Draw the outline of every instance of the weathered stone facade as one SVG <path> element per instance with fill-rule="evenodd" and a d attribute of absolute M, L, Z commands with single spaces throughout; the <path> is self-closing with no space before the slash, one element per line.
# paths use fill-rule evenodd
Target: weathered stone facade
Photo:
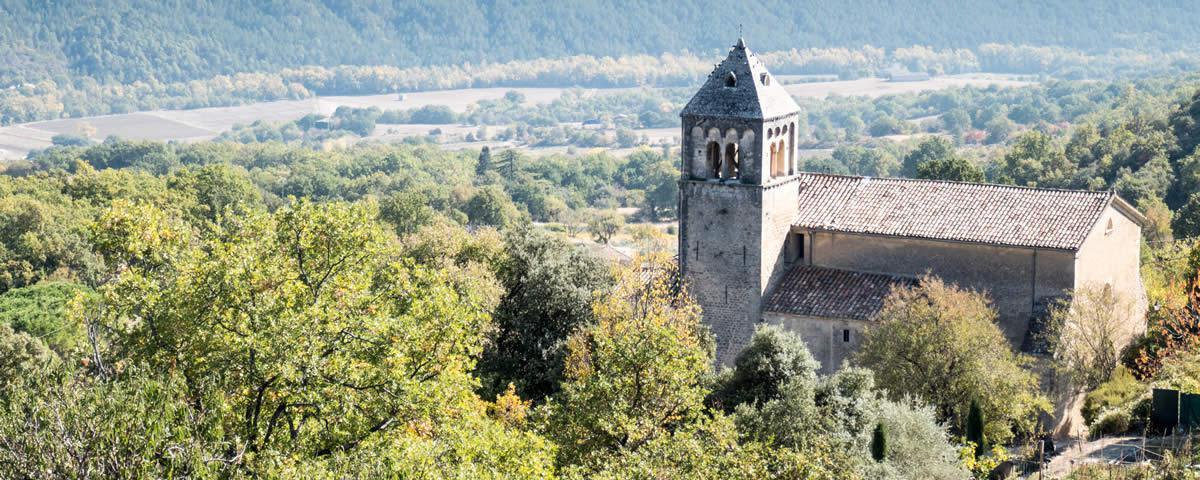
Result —
<path fill-rule="evenodd" d="M 1029 335 L 1031 318 L 1050 300 L 1070 290 L 1094 285 L 1107 287 L 1131 299 L 1130 326 L 1135 329 L 1144 307 L 1139 269 L 1140 215 L 1112 193 L 1037 189 L 992 185 L 832 176 L 799 172 L 796 160 L 796 129 L 800 109 L 740 39 L 682 112 L 682 140 L 679 247 L 680 269 L 717 339 L 717 362 L 729 364 L 749 339 L 756 323 L 778 323 L 800 333 L 826 370 L 837 368 L 858 347 L 859 335 L 869 318 L 804 314 L 768 303 L 784 298 L 818 302 L 836 298 L 842 285 L 807 285 L 803 288 L 829 291 L 773 296 L 785 274 L 804 266 L 891 276 L 906 282 L 928 273 L 956 285 L 988 293 L 997 310 L 1002 330 L 1015 346 L 1021 346 Z"/>
<path fill-rule="evenodd" d="M 682 271 L 688 280 L 690 290 L 704 308 L 704 317 L 718 338 L 718 359 L 727 360 L 750 339 L 754 325 L 761 320 L 762 298 L 782 261 L 783 244 L 796 210 L 796 132 L 799 108 L 740 39 L 702 88 L 682 112 L 683 152 L 681 166 L 679 256 Z"/>

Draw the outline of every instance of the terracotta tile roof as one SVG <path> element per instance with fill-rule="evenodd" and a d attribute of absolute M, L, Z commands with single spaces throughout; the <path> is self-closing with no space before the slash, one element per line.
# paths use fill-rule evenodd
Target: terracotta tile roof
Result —
<path fill-rule="evenodd" d="M 876 178 L 804 173 L 799 180 L 799 214 L 793 225 L 816 230 L 900 236 L 1001 245 L 1075 250 L 1079 248 L 1115 194 L 1108 192 L 1048 189 L 942 181 Z"/>
<path fill-rule="evenodd" d="M 874 317 L 882 308 L 884 299 L 889 293 L 892 285 L 916 285 L 916 280 L 911 278 L 833 269 L 799 264 L 785 274 L 767 300 L 764 311 L 807 316 L 868 320 Z"/>

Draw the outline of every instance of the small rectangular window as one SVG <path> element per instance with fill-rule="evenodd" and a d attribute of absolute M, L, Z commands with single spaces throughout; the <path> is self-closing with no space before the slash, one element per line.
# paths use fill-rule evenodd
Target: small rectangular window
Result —
<path fill-rule="evenodd" d="M 843 333 L 842 338 L 843 336 L 843 342 L 849 342 L 850 340 L 850 330 L 848 329 L 844 329 L 842 333 Z"/>

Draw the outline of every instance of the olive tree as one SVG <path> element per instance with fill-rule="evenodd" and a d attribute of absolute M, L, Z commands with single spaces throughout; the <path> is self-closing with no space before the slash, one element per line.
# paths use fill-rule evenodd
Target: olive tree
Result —
<path fill-rule="evenodd" d="M 977 399 L 988 414 L 987 436 L 999 442 L 1006 442 L 1017 432 L 1033 432 L 1038 413 L 1049 410 L 1049 403 L 1040 392 L 1037 377 L 1027 369 L 1028 359 L 1014 351 L 996 323 L 996 313 L 985 295 L 945 283 L 936 277 L 924 276 L 916 286 L 894 288 L 874 322 L 865 329 L 861 348 L 854 361 L 873 371 L 879 384 L 895 400 L 907 396 L 935 407 L 941 420 L 947 422 L 959 432 L 963 431 L 971 399 Z"/>

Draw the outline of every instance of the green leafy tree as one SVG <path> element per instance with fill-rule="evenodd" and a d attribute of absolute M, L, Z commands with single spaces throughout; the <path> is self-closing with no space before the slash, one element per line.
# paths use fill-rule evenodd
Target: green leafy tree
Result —
<path fill-rule="evenodd" d="M 950 160 L 956 158 L 954 147 L 949 139 L 939 136 L 933 136 L 919 143 L 915 149 L 904 156 L 901 174 L 906 177 L 915 178 L 918 174 L 918 166 L 935 160 L 946 164 Z"/>
<path fill-rule="evenodd" d="M 1035 131 L 1030 131 L 1019 136 L 1004 157 L 1000 170 L 1006 178 L 1016 184 L 1024 186 L 1053 187 L 1067 187 L 1075 173 L 1076 165 L 1068 160 L 1062 148 L 1049 135 Z"/>
<path fill-rule="evenodd" d="M 379 210 L 381 219 L 389 223 L 399 235 L 405 235 L 415 233 L 423 227 L 434 222 L 437 214 L 428 204 L 428 196 L 419 192 L 411 191 L 393 193 L 380 202 Z"/>
<path fill-rule="evenodd" d="M 1172 223 L 1172 228 L 1175 234 L 1181 237 L 1189 238 L 1200 236 L 1200 192 L 1192 194 L 1187 201 L 1175 214 Z"/>
<path fill-rule="evenodd" d="M 731 413 L 739 404 L 757 404 L 778 398 L 782 386 L 794 380 L 812 382 L 816 380 L 816 372 L 821 366 L 812 356 L 801 338 L 796 334 L 776 326 L 762 326 L 757 328 L 749 344 L 735 357 L 734 368 L 721 373 L 709 402 Z"/>
<path fill-rule="evenodd" d="M 830 376 L 813 380 L 803 377 L 797 377 L 781 387 L 778 397 L 756 406 L 748 403 L 740 405 L 735 412 L 735 419 L 744 436 L 750 439 L 769 443 L 777 447 L 794 449 L 800 452 L 827 447 L 851 451 L 859 454 L 858 459 L 869 458 L 868 446 L 870 431 L 877 418 L 876 412 L 878 396 L 871 372 L 858 368 L 845 368 Z"/>
<path fill-rule="evenodd" d="M 469 372 L 474 366 L 488 323 L 485 300 L 457 291 L 442 273 L 399 260 L 395 247 L 372 220 L 376 214 L 370 208 L 339 203 L 316 205 L 303 201 L 272 214 L 253 213 L 236 225 L 190 243 L 175 242 L 185 234 L 153 211 L 112 210 L 99 222 L 97 236 L 111 259 L 127 265 L 115 280 L 103 287 L 99 321 L 117 333 L 116 351 L 157 371 L 181 374 L 198 394 L 219 395 L 228 404 L 219 418 L 227 441 L 241 441 L 248 452 L 292 452 L 319 457 L 351 449 L 400 425 L 438 421 L 473 400 Z"/>
<path fill-rule="evenodd" d="M 85 374 L 58 369 L 45 373 L 25 375 L 7 400 L 0 403 L 0 438 L 4 439 L 0 452 L 0 478 L 89 478 L 164 478 L 175 476 L 206 478 L 238 474 L 237 467 L 215 459 L 224 459 L 244 447 L 235 437 L 230 444 L 220 439 L 219 413 L 223 407 L 220 397 L 206 396 L 190 399 L 186 383 L 180 377 L 168 375 L 163 378 L 138 370 L 125 372 L 117 380 L 100 380 Z"/>
<path fill-rule="evenodd" d="M 603 244 L 608 244 L 615 235 L 624 227 L 625 221 L 624 217 L 616 211 L 610 210 L 609 211 L 597 212 L 590 216 L 588 220 L 588 230 L 592 235 L 596 242 Z"/>
<path fill-rule="evenodd" d="M 904 132 L 904 126 L 901 121 L 889 115 L 884 115 L 872 122 L 869 128 L 869 134 L 874 137 L 880 137 L 900 134 Z"/>
<path fill-rule="evenodd" d="M 955 446 L 951 442 L 946 427 L 937 421 L 935 410 L 929 406 L 917 404 L 910 400 L 895 401 L 884 400 L 879 403 L 877 424 L 886 432 L 885 462 L 866 466 L 863 473 L 865 478 L 885 478 L 947 480 L 967 480 L 971 476 L 963 467 Z"/>
<path fill-rule="evenodd" d="M 982 294 L 948 285 L 935 277 L 925 276 L 919 286 L 896 288 L 888 297 L 875 322 L 864 332 L 862 345 L 855 362 L 874 371 L 879 383 L 895 400 L 907 395 L 936 407 L 941 419 L 964 431 L 968 411 L 963 399 L 974 398 L 993 416 L 987 426 L 988 437 L 1002 443 L 1012 438 L 1015 433 L 1032 433 L 1038 414 L 1049 409 L 1048 402 L 1040 393 L 1036 376 L 1024 368 L 1028 360 L 1014 352 L 996 323 L 996 314 Z"/>
<path fill-rule="evenodd" d="M 917 178 L 923 179 L 957 181 L 964 182 L 981 182 L 985 180 L 984 172 L 977 166 L 968 160 L 957 156 L 953 156 L 948 158 L 933 160 L 922 163 L 917 166 Z"/>
<path fill-rule="evenodd" d="M 42 371 L 54 366 L 58 361 L 58 357 L 44 342 L 24 332 L 17 332 L 7 325 L 0 323 L 0 399 L 6 398 L 15 384 L 19 384 L 22 377 L 40 375 Z"/>
<path fill-rule="evenodd" d="M 1169 123 L 1178 143 L 1179 148 L 1183 155 L 1192 155 L 1196 150 L 1196 146 L 1200 144 L 1200 89 L 1188 100 L 1180 103 L 1169 115 Z"/>
<path fill-rule="evenodd" d="M 997 116 L 987 121 L 984 127 L 987 135 L 986 139 L 987 143 L 992 144 L 1001 143 L 1007 140 L 1012 133 L 1016 130 L 1016 125 L 1009 119 L 1005 116 Z"/>
<path fill-rule="evenodd" d="M 243 213 L 251 209 L 262 208 L 262 199 L 257 187 L 247 178 L 244 172 L 225 164 L 214 164 L 201 167 L 190 168 L 176 173 L 166 182 L 168 187 L 181 193 L 185 193 L 194 199 L 191 216 L 199 221 L 216 222 L 220 216 Z"/>
<path fill-rule="evenodd" d="M 472 225 L 502 228 L 518 220 L 519 215 L 508 194 L 499 185 L 486 185 L 478 190 L 466 204 L 465 211 L 469 220 Z"/>
<path fill-rule="evenodd" d="M 633 262 L 616 273 L 616 289 L 594 302 L 595 323 L 581 329 L 569 338 L 564 381 L 560 395 L 547 405 L 547 421 L 543 431 L 559 444 L 559 465 L 581 465 L 592 470 L 614 456 L 636 451 L 698 419 L 703 411 L 704 379 L 710 368 L 711 338 L 700 321 L 700 310 L 675 284 L 673 267 L 666 257 L 652 257 Z M 650 281 L 642 279 L 650 271 Z"/>
<path fill-rule="evenodd" d="M 587 472 L 582 469 L 567 468 L 565 478 L 583 477 L 612 480 L 634 478 L 683 478 L 708 480 L 778 478 L 788 478 L 814 480 L 851 480 L 863 478 L 851 468 L 853 459 L 849 453 L 826 447 L 814 448 L 801 452 L 784 448 L 776 448 L 760 442 L 739 441 L 736 429 L 728 417 L 718 414 L 711 419 L 703 419 L 673 431 L 670 435 L 657 438 L 642 448 L 619 456 L 603 465 L 599 471 Z"/>
<path fill-rule="evenodd" d="M 69 314 L 69 308 L 77 297 L 85 301 L 95 296 L 95 292 L 83 285 L 65 282 L 43 282 L 32 286 L 10 290 L 0 296 L 0 324 L 10 326 L 15 332 L 27 334 L 43 341 L 59 354 L 67 354 L 83 344 L 84 338 L 84 326 Z"/>
<path fill-rule="evenodd" d="M 505 233 L 504 248 L 506 254 L 495 268 L 497 277 L 503 286 L 505 292 L 493 314 L 496 327 L 492 342 L 484 352 L 480 365 L 480 372 L 485 381 L 485 390 L 497 392 L 506 384 L 516 384 L 523 396 L 537 400 L 556 393 L 562 381 L 567 337 L 593 321 L 592 303 L 594 294 L 601 294 L 611 286 L 611 277 L 606 265 L 582 249 L 526 226 Z"/>

